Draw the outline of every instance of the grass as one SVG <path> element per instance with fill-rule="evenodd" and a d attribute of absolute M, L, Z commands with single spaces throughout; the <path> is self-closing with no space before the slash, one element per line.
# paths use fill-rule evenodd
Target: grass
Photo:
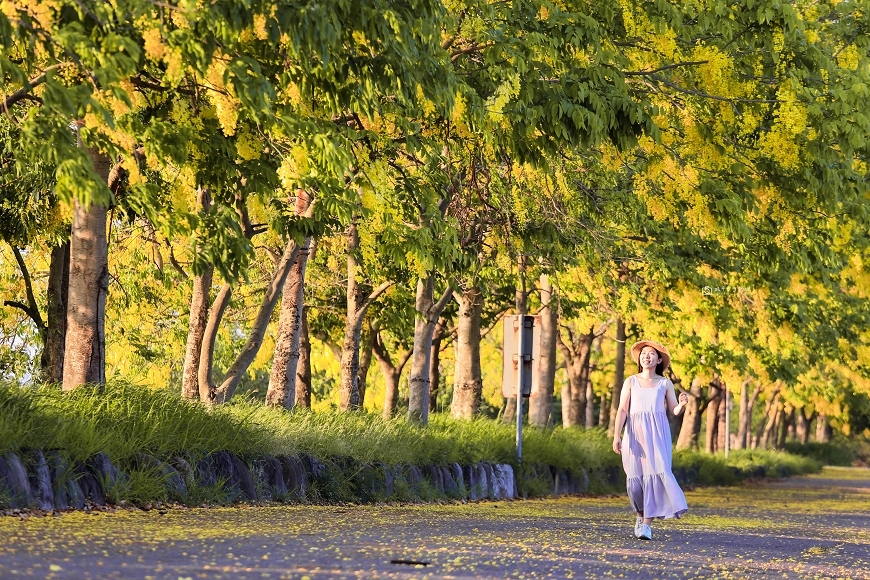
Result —
<path fill-rule="evenodd" d="M 158 498 L 162 483 L 155 475 L 136 469 L 135 454 L 144 453 L 163 459 L 182 452 L 194 457 L 224 449 L 247 459 L 265 455 L 304 453 L 323 459 L 350 457 L 361 463 L 440 465 L 485 461 L 518 465 L 515 454 L 513 425 L 483 418 L 472 421 L 456 421 L 442 414 L 433 415 L 428 428 L 422 429 L 399 418 L 388 421 L 367 413 L 310 412 L 302 408 L 292 412 L 269 408 L 255 401 L 240 399 L 213 409 L 183 400 L 174 392 L 149 389 L 121 382 L 112 382 L 101 392 L 94 388 L 82 388 L 63 394 L 56 385 L 27 388 L 0 384 L 0 454 L 34 448 L 59 450 L 69 459 L 82 462 L 97 452 L 104 452 L 131 476 L 115 495 L 140 502 L 149 497 Z M 591 491 L 614 491 L 604 476 L 606 468 L 622 470 L 620 458 L 612 452 L 609 438 L 602 429 L 525 429 L 522 473 L 532 472 L 536 463 L 589 472 Z M 820 463 L 815 459 L 777 452 L 735 451 L 727 461 L 723 457 L 694 452 L 677 452 L 673 467 L 693 467 L 699 484 L 732 484 L 761 464 L 772 477 L 819 471 Z M 337 489 L 324 494 L 336 497 Z M 202 490 L 205 498 L 216 495 Z"/>
<path fill-rule="evenodd" d="M 810 457 L 826 465 L 841 466 L 867 466 L 870 461 L 870 441 L 861 438 L 847 439 L 838 435 L 833 441 L 823 443 L 817 442 L 809 442 L 803 445 L 796 441 L 787 442 L 785 448 L 790 453 Z"/>
<path fill-rule="evenodd" d="M 761 475 L 757 468 L 763 468 L 765 477 L 778 478 L 819 472 L 823 465 L 817 460 L 780 451 L 764 450 L 732 450 L 726 460 L 723 453 L 713 455 L 697 451 L 679 451 L 674 453 L 673 464 L 675 470 L 681 467 L 694 469 L 697 475 L 696 483 L 700 485 L 732 485 L 746 478 Z"/>
<path fill-rule="evenodd" d="M 301 408 L 291 413 L 242 399 L 210 410 L 200 404 L 183 401 L 175 393 L 151 390 L 128 384 L 116 383 L 108 385 L 103 393 L 88 387 L 65 394 L 55 387 L 22 388 L 0 385 L 0 453 L 28 448 L 63 449 L 70 459 L 81 461 L 102 450 L 114 461 L 127 461 L 140 451 L 161 458 L 183 451 L 197 455 L 225 449 L 246 458 L 267 454 L 307 453 L 319 458 L 352 457 L 363 463 L 378 462 L 394 464 L 465 464 L 484 460 L 515 464 L 514 427 L 491 419 L 459 421 L 435 414 L 428 429 L 421 429 L 400 418 L 388 421 L 366 413 L 311 412 Z M 538 430 L 527 428 L 524 435 L 525 460 L 571 469 L 618 465 L 618 457 L 609 452 L 610 443 L 603 431 L 575 429 Z"/>

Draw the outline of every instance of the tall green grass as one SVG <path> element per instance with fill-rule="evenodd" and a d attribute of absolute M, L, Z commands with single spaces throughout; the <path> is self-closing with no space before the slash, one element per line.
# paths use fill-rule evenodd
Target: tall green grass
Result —
<path fill-rule="evenodd" d="M 0 454 L 27 448 L 58 449 L 72 460 L 83 461 L 97 452 L 104 452 L 121 465 L 129 465 L 138 452 L 164 458 L 183 451 L 196 456 L 219 450 L 229 450 L 242 457 L 302 453 L 321 458 L 352 457 L 358 461 L 424 465 L 486 461 L 518 465 L 515 454 L 514 426 L 490 419 L 459 422 L 439 413 L 433 416 L 427 429 L 413 425 L 401 418 L 387 421 L 367 413 L 311 412 L 301 408 L 292 412 L 266 407 L 255 401 L 240 399 L 213 409 L 183 400 L 174 392 L 148 389 L 122 382 L 112 382 L 102 392 L 90 387 L 63 394 L 55 385 L 29 388 L 0 384 Z M 528 470 L 535 463 L 570 469 L 586 468 L 591 473 L 594 489 L 604 490 L 603 474 L 607 467 L 621 467 L 620 458 L 612 452 L 609 438 L 601 429 L 525 429 L 523 469 Z M 734 484 L 761 465 L 769 476 L 783 476 L 820 470 L 820 462 L 812 458 L 776 452 L 747 450 L 733 452 L 729 458 L 696 452 L 676 452 L 673 466 L 694 469 L 699 484 Z"/>
<path fill-rule="evenodd" d="M 516 464 L 513 426 L 490 419 L 459 421 L 435 414 L 428 428 L 420 428 L 400 418 L 388 421 L 367 413 L 311 412 L 302 408 L 291 412 L 265 407 L 260 403 L 241 399 L 213 409 L 181 399 L 175 392 L 156 391 L 120 382 L 108 384 L 103 392 L 87 387 L 65 394 L 56 387 L 23 388 L 11 385 L 0 385 L 0 453 L 28 448 L 58 449 L 79 462 L 98 452 L 106 452 L 113 461 L 124 461 L 142 452 L 161 458 L 183 451 L 197 455 L 226 449 L 246 458 L 266 454 L 307 453 L 320 458 L 347 456 L 365 462 L 429 464 L 470 463 L 484 460 Z M 607 435 L 600 430 L 564 429 L 539 430 L 527 428 L 524 435 L 524 460 L 571 469 L 619 465 L 618 457 L 611 452 Z"/>

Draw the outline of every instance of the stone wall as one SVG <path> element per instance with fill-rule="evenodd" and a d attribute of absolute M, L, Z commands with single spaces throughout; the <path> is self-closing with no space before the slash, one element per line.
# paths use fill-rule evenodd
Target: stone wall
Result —
<path fill-rule="evenodd" d="M 516 472 L 511 465 L 483 462 L 467 465 L 452 464 L 418 466 L 360 462 L 350 457 L 319 459 L 305 454 L 255 457 L 246 461 L 230 452 L 221 451 L 198 457 L 188 454 L 173 455 L 164 461 L 141 452 L 121 466 L 117 466 L 102 452 L 81 463 L 69 462 L 57 451 L 31 450 L 20 454 L 8 453 L 0 457 L 0 509 L 35 509 L 46 510 L 81 509 L 87 506 L 113 504 L 128 491 L 131 474 L 147 472 L 162 480 L 166 488 L 165 499 L 186 503 L 281 502 L 353 502 L 459 500 L 501 500 L 521 497 L 586 493 L 589 487 L 589 477 L 585 469 L 578 472 L 537 464 Z"/>

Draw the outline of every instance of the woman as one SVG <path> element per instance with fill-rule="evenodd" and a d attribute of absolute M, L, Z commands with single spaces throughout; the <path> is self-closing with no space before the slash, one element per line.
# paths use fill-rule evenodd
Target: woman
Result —
<path fill-rule="evenodd" d="M 655 519 L 679 517 L 688 510 L 685 497 L 672 473 L 672 446 L 667 410 L 676 415 L 681 414 L 688 401 L 688 395 L 682 392 L 677 403 L 673 382 L 662 376 L 670 361 L 670 356 L 665 346 L 650 340 L 642 340 L 631 346 L 631 354 L 638 366 L 638 373 L 625 380 L 621 393 L 613 444 L 613 450 L 622 456 L 627 479 L 627 490 L 630 502 L 637 515 L 635 526 L 635 537 L 647 540 L 652 539 L 651 522 Z M 622 437 L 623 424 L 626 432 Z"/>

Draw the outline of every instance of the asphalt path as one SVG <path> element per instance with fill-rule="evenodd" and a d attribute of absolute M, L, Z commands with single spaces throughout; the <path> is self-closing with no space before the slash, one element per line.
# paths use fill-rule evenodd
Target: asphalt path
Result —
<path fill-rule="evenodd" d="M 870 578 L 870 469 L 827 468 L 822 474 L 773 483 L 757 483 L 728 488 L 707 488 L 687 492 L 690 513 L 682 519 L 654 523 L 652 542 L 633 538 L 633 519 L 624 496 L 458 504 L 358 506 L 282 506 L 99 512 L 71 512 L 45 517 L 0 517 L 0 578 L 234 579 L 239 578 L 570 578 Z"/>

